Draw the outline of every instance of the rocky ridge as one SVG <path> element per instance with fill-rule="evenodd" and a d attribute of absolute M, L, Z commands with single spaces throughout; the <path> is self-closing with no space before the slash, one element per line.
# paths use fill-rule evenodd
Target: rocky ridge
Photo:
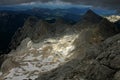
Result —
<path fill-rule="evenodd" d="M 23 27 L 17 31 L 11 43 L 11 49 L 13 49 L 8 55 L 6 60 L 4 62 L 1 67 L 2 74 L 0 78 L 2 80 L 36 80 L 88 80 L 113 80 L 119 77 L 119 60 L 120 59 L 116 56 L 119 55 L 119 35 L 115 24 L 110 22 L 106 19 L 96 14 L 90 10 L 84 15 L 83 20 L 78 23 L 74 25 L 67 24 L 59 20 L 55 22 L 57 23 L 50 24 L 42 20 L 39 20 L 33 17 L 28 19 Z M 109 60 L 112 58 L 108 56 L 111 55 L 113 60 Z M 114 60 L 118 60 L 115 64 Z M 117 64 L 116 67 L 112 65 Z M 101 67 L 101 65 L 105 66 L 106 67 Z M 109 78 L 110 75 L 114 75 L 110 77 Z"/>
<path fill-rule="evenodd" d="M 100 46 L 101 48 L 99 55 L 96 57 L 95 61 L 93 61 L 93 63 L 89 66 L 87 74 L 87 79 L 90 80 L 120 80 L 120 71 L 119 73 L 120 69 L 120 57 L 119 59 L 120 55 L 120 49 L 119 51 L 120 45 L 120 34 L 118 34 L 114 36 L 105 40 Z"/>

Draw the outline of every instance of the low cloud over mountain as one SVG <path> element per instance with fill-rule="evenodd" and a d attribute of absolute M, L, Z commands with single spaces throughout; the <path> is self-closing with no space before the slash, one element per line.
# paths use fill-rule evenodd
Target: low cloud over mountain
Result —
<path fill-rule="evenodd" d="M 44 3 L 48 2 L 46 3 L 51 2 L 60 2 L 61 1 L 66 3 L 79 4 L 84 4 L 91 5 L 99 7 L 103 7 L 113 9 L 115 9 L 120 10 L 118 8 L 120 7 L 119 2 L 120 4 L 120 0 L 0 0 L 0 5 L 3 5 L 8 4 L 6 5 L 11 4 L 15 4 L 26 3 L 39 1 L 40 2 L 46 2 Z"/>

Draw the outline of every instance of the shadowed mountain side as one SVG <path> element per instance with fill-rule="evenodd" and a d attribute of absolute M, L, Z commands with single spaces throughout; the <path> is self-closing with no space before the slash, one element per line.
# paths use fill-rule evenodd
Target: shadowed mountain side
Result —
<path fill-rule="evenodd" d="M 120 20 L 116 21 L 114 24 L 118 25 L 117 26 L 117 29 L 119 33 L 120 31 Z"/>
<path fill-rule="evenodd" d="M 82 23 L 88 22 L 95 23 L 99 23 L 103 18 L 91 10 L 88 10 L 83 16 L 81 22 Z"/>
<path fill-rule="evenodd" d="M 6 49 L 8 48 L 8 44 L 10 43 L 11 38 L 14 34 L 18 28 L 18 27 L 22 27 L 24 23 L 25 20 L 26 22 L 26 20 L 29 15 L 21 14 L 23 13 L 17 14 L 5 12 L 0 12 L 0 38 L 1 36 L 0 42 L 1 46 L 0 44 L 0 51 L 3 51 L 1 52 L 0 52 L 2 55 L 2 52 L 7 52 Z"/>

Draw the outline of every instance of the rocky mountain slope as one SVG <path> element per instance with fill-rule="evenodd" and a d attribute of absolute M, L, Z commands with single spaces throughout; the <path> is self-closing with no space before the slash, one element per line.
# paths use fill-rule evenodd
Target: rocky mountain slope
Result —
<path fill-rule="evenodd" d="M 14 36 L 11 42 L 11 49 L 13 49 L 7 56 L 7 58 L 3 63 L 1 67 L 2 75 L 1 73 L 0 80 L 119 80 L 119 59 L 117 55 L 119 55 L 119 43 L 120 37 L 118 33 L 120 33 L 116 30 L 116 26 L 115 24 L 110 22 L 106 19 L 96 14 L 90 10 L 83 16 L 83 17 L 81 21 L 74 25 L 67 24 L 67 23 L 60 19 L 56 20 L 56 22 L 51 24 L 46 22 L 47 21 L 39 20 L 34 17 L 29 18 L 25 23 L 23 27 L 18 30 Z"/>
<path fill-rule="evenodd" d="M 93 62 L 89 67 L 87 73 L 87 79 L 90 80 L 120 80 L 120 49 L 119 51 L 120 47 L 120 34 L 118 34 L 105 40 L 100 46 L 100 50 L 99 54 Z"/>

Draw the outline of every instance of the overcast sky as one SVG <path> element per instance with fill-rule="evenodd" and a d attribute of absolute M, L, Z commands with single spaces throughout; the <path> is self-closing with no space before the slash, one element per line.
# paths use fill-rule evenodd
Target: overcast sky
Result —
<path fill-rule="evenodd" d="M 105 7 L 105 8 L 109 8 L 109 9 L 116 9 L 116 10 L 120 10 L 119 8 L 120 8 L 120 0 L 61 0 L 62 1 L 64 2 L 72 3 L 72 4 L 88 4 L 88 5 L 92 5 L 96 7 Z M 0 5 L 9 5 L 9 4 L 21 4 L 22 3 L 36 2 L 36 1 L 45 2 L 45 3 L 50 1 L 56 1 L 56 0 L 0 0 Z M 58 1 L 58 0 L 57 0 Z M 60 0 L 59 0 L 60 1 Z"/>

